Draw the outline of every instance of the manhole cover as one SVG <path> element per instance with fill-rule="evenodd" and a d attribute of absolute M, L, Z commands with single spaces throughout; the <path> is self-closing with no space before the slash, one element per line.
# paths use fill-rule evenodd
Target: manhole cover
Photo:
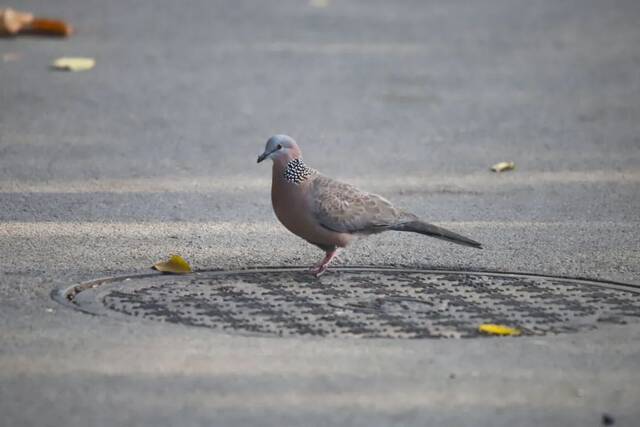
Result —
<path fill-rule="evenodd" d="M 525 336 L 583 331 L 596 328 L 600 324 L 622 324 L 640 319 L 640 289 L 634 286 L 586 280 L 513 274 L 426 270 L 338 268 L 319 279 L 312 278 L 300 268 L 252 270 L 229 272 L 202 272 L 186 276 L 150 275 L 110 279 L 77 286 L 66 291 L 64 298 L 83 310 L 98 314 L 134 316 L 140 318 L 211 328 L 227 332 L 276 336 L 315 336 L 340 337 L 395 338 L 479 337 L 478 326 L 484 323 L 498 323 L 520 328 Z"/>

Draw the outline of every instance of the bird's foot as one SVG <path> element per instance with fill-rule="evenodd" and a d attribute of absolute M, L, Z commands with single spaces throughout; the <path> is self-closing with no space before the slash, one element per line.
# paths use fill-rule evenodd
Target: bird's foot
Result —
<path fill-rule="evenodd" d="M 328 268 L 333 259 L 337 256 L 340 251 L 340 248 L 327 251 L 325 257 L 317 264 L 309 268 L 309 272 L 316 277 L 318 277 L 324 273 Z"/>
<path fill-rule="evenodd" d="M 308 272 L 314 276 L 317 277 L 321 276 L 328 268 L 329 264 L 327 262 L 326 264 L 322 264 L 316 265 L 313 266 L 308 269 Z"/>

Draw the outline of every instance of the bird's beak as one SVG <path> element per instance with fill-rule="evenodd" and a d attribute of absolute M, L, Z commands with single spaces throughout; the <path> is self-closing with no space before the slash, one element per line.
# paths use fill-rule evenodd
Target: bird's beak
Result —
<path fill-rule="evenodd" d="M 266 151 L 259 156 L 257 160 L 257 163 L 259 163 L 266 159 L 266 158 L 274 152 L 278 150 L 276 149 L 273 150 L 268 152 Z"/>

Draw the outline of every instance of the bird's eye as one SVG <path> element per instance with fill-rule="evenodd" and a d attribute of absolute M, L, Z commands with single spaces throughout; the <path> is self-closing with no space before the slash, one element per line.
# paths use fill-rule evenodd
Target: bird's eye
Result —
<path fill-rule="evenodd" d="M 278 144 L 277 147 L 278 150 L 282 149 L 284 147 L 280 144 Z"/>

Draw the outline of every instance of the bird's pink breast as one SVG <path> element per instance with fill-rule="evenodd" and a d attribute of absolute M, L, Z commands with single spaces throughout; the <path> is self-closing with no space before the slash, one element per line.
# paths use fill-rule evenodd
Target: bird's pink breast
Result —
<path fill-rule="evenodd" d="M 299 184 L 288 182 L 284 177 L 284 166 L 279 162 L 274 162 L 271 195 L 273 208 L 277 218 L 289 231 L 310 242 L 322 245 L 344 247 L 352 240 L 352 236 L 346 233 L 338 233 L 322 227 L 313 216 L 313 201 L 310 190 L 311 181 L 305 181 Z"/>

